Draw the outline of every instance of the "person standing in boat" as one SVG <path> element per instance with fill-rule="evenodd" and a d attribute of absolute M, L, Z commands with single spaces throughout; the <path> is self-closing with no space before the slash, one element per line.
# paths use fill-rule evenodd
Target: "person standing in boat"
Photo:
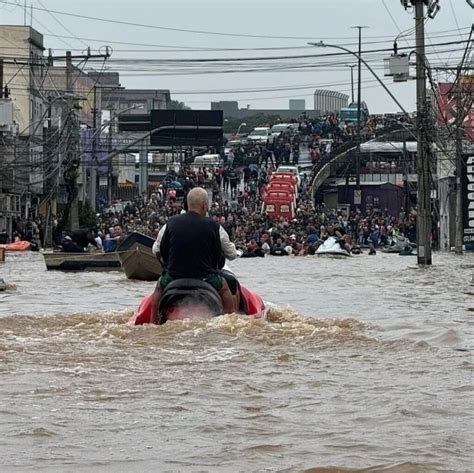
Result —
<path fill-rule="evenodd" d="M 238 256 L 235 246 L 230 240 L 228 235 L 221 225 L 206 216 L 209 208 L 209 196 L 204 189 L 197 187 L 188 192 L 187 201 L 188 212 L 171 218 L 161 229 L 152 250 L 155 255 L 163 260 L 164 273 L 159 280 L 155 289 L 152 306 L 152 323 L 159 323 L 159 302 L 163 291 L 170 282 L 176 279 L 200 279 L 206 281 L 217 290 L 222 299 L 225 313 L 232 313 L 236 311 L 235 300 L 224 277 L 220 274 L 220 270 L 222 257 L 232 260 Z"/>

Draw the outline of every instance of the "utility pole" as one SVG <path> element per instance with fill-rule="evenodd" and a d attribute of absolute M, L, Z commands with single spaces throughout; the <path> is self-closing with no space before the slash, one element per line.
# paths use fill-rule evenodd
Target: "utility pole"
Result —
<path fill-rule="evenodd" d="M 67 112 L 71 119 L 70 132 L 70 136 L 68 142 L 66 165 L 67 169 L 65 173 L 68 174 L 68 182 L 67 187 L 69 188 L 68 203 L 70 204 L 69 211 L 69 220 L 68 224 L 70 230 L 75 232 L 79 227 L 79 214 L 77 194 L 77 179 L 78 167 L 77 144 L 78 124 L 76 114 L 74 109 L 73 88 L 73 79 L 72 75 L 73 71 L 72 58 L 71 51 L 66 51 L 66 89 L 68 93 L 67 104 L 68 110 Z"/>
<path fill-rule="evenodd" d="M 111 206 L 112 204 L 113 191 L 112 188 L 114 180 L 113 177 L 113 164 L 112 159 L 109 159 L 107 163 L 108 169 L 108 184 L 107 188 L 108 194 L 108 205 Z M 110 117 L 109 129 L 108 142 L 108 153 L 110 154 L 112 152 L 113 134 L 112 136 L 113 130 L 113 126 L 114 126 Z"/>
<path fill-rule="evenodd" d="M 148 149 L 145 141 L 143 141 L 140 149 L 139 156 L 139 190 L 140 194 L 147 193 L 148 189 Z"/>
<path fill-rule="evenodd" d="M 53 248 L 52 221 L 52 205 L 53 197 L 57 183 L 57 174 L 52 176 L 51 180 L 48 180 L 51 186 L 51 194 L 48 201 L 48 208 L 47 212 L 45 230 L 43 246 L 46 248 Z M 52 162 L 56 165 L 53 155 L 52 151 L 53 147 L 51 143 L 52 134 L 51 132 L 52 120 L 51 122 L 52 114 L 52 102 L 51 97 L 48 97 L 48 125 L 45 132 L 44 141 L 48 143 L 46 147 L 43 152 L 46 153 L 48 158 L 48 162 Z M 48 188 L 49 191 L 49 185 Z"/>
<path fill-rule="evenodd" d="M 98 113 L 97 104 L 97 87 L 98 86 L 94 85 L 93 90 L 93 107 L 92 111 L 93 119 L 93 127 L 92 148 L 92 152 L 91 157 L 89 162 L 90 176 L 90 190 L 89 197 L 91 208 L 95 213 L 96 207 L 97 195 L 97 165 L 98 163 L 96 154 L 97 152 L 97 117 Z"/>
<path fill-rule="evenodd" d="M 351 28 L 358 29 L 358 85 L 357 108 L 357 119 L 356 138 L 357 142 L 356 153 L 356 188 L 360 195 L 360 156 L 361 134 L 361 67 L 362 63 L 361 58 L 362 50 L 361 52 L 362 44 L 362 29 L 368 27 L 360 26 L 355 26 Z"/>
<path fill-rule="evenodd" d="M 405 214 L 407 217 L 409 213 L 410 201 L 410 196 L 408 176 L 409 174 L 408 165 L 409 167 L 408 161 L 408 157 L 406 137 L 406 132 L 403 135 L 403 152 L 402 157 L 403 161 L 402 165 L 404 177 L 403 176 L 405 187 L 405 205 L 404 203 L 405 210 Z"/>
<path fill-rule="evenodd" d="M 456 123 L 456 212 L 455 225 L 456 229 L 455 236 L 455 253 L 459 255 L 463 255 L 463 215 L 462 192 L 463 153 L 463 147 L 462 143 L 463 137 L 463 132 L 464 112 L 461 98 L 463 91 L 461 87 L 454 91 L 456 95 L 456 108 L 457 112 Z"/>
<path fill-rule="evenodd" d="M 4 69 L 3 58 L 0 58 L 0 99 L 4 98 L 3 97 L 3 87 L 4 73 Z"/>
<path fill-rule="evenodd" d="M 416 83 L 417 105 L 417 167 L 418 189 L 417 236 L 418 264 L 423 265 L 432 265 L 431 238 L 431 229 L 432 225 L 431 210 L 431 193 L 430 170 L 428 160 L 426 127 L 427 123 L 426 116 L 426 70 L 425 57 L 424 8 L 424 0 L 414 0 L 415 4 L 416 40 Z"/>

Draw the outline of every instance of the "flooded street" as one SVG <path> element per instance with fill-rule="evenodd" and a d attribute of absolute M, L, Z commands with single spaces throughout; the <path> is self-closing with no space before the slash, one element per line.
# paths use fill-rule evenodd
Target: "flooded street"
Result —
<path fill-rule="evenodd" d="M 338 259 L 307 257 L 272 257 L 236 260 L 231 266 L 242 281 L 278 307 L 271 310 L 269 321 L 252 321 L 238 316 L 226 316 L 207 322 L 176 322 L 160 326 L 133 327 L 125 324 L 140 300 L 154 284 L 128 281 L 122 273 L 73 273 L 47 272 L 41 254 L 8 254 L 0 274 L 11 286 L 0 297 L 0 464 L 1 472 L 128 471 L 286 471 L 334 472 L 338 471 L 431 472 L 473 472 L 473 340 L 474 288 L 471 284 L 474 256 L 435 255 L 431 268 L 417 268 L 415 257 L 384 254 Z"/>

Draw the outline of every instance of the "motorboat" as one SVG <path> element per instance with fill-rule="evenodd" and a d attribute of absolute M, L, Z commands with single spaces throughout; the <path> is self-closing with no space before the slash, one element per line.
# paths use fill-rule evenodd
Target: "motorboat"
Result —
<path fill-rule="evenodd" d="M 334 237 L 330 236 L 324 242 L 316 251 L 315 254 L 319 256 L 325 255 L 326 256 L 341 256 L 346 257 L 351 256 L 349 252 L 343 248 L 341 246 L 338 240 Z"/>
<path fill-rule="evenodd" d="M 162 273 L 162 266 L 152 251 L 154 239 L 139 232 L 133 232 L 120 242 L 117 248 L 117 254 L 127 278 L 132 279 L 146 281 L 156 281 Z"/>
<path fill-rule="evenodd" d="M 161 322 L 190 319 L 195 320 L 207 320 L 217 316 L 223 315 L 223 306 L 221 298 L 217 291 L 208 283 L 198 279 L 178 279 L 170 283 L 163 292 L 159 305 L 159 311 Z M 239 313 L 255 319 L 266 319 L 267 309 L 263 300 L 258 294 L 240 285 L 235 276 L 228 270 L 224 270 L 223 274 L 233 294 L 239 296 Z M 134 325 L 141 325 L 151 322 L 151 309 L 153 294 L 148 294 L 141 302 L 137 310 L 128 322 Z"/>
<path fill-rule="evenodd" d="M 116 252 L 104 253 L 98 252 L 71 253 L 60 251 L 56 251 L 54 252 L 44 252 L 43 255 L 47 270 L 74 271 L 121 271 L 121 266 L 120 261 Z"/>

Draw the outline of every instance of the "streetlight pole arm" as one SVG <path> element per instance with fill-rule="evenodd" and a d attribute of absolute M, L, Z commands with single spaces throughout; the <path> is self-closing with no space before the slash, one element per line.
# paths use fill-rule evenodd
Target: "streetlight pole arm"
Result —
<path fill-rule="evenodd" d="M 338 45 L 328 44 L 321 42 L 317 43 L 307 43 L 313 46 L 320 47 L 326 47 L 338 49 L 346 52 L 352 55 L 362 62 L 384 89 L 404 114 L 408 116 L 408 113 L 400 103 L 375 72 L 365 60 L 358 54 L 344 47 Z"/>

